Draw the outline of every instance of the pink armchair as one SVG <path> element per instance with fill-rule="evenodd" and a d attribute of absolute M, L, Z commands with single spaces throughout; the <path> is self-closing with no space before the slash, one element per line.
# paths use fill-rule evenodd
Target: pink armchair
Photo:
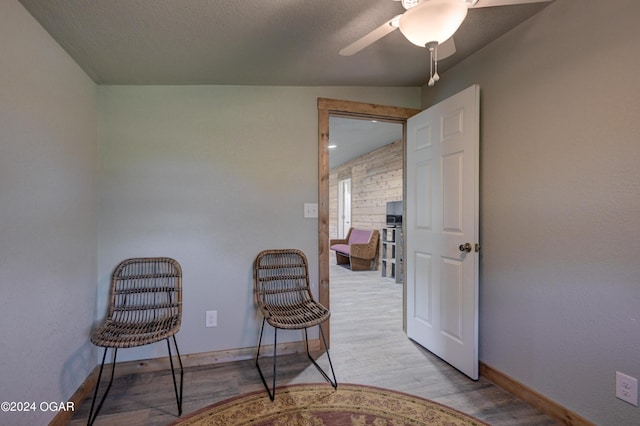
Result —
<path fill-rule="evenodd" d="M 369 230 L 350 228 L 345 239 L 331 239 L 329 243 L 331 249 L 335 251 L 337 264 L 350 264 L 351 270 L 369 270 L 373 268 L 375 270 L 376 266 L 373 262 L 377 256 L 379 234 L 379 230 Z"/>

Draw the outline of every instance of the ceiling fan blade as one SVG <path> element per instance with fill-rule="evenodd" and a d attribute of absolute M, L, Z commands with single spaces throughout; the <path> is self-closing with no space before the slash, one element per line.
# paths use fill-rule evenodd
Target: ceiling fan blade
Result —
<path fill-rule="evenodd" d="M 449 39 L 438 45 L 437 50 L 438 60 L 444 59 L 455 54 L 456 50 L 455 42 L 453 37 L 449 38 Z"/>
<path fill-rule="evenodd" d="M 397 26 L 392 25 L 392 22 L 397 21 L 401 15 L 398 15 L 383 24 L 371 32 L 339 51 L 339 54 L 343 56 L 350 56 L 355 54 L 397 29 Z"/>
<path fill-rule="evenodd" d="M 468 8 L 478 8 L 500 6 L 505 6 L 522 4 L 550 2 L 554 0 L 478 0 L 476 4 L 474 5 L 471 4 L 471 0 L 465 0 L 469 3 Z"/>

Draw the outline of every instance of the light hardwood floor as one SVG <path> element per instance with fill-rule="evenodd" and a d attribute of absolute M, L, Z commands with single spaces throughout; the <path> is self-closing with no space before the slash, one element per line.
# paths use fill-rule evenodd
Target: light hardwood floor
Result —
<path fill-rule="evenodd" d="M 337 266 L 331 261 L 331 356 L 339 383 L 356 383 L 388 388 L 424 397 L 452 407 L 477 417 L 493 425 L 557 425 L 555 421 L 496 386 L 483 377 L 476 381 L 471 380 L 407 338 L 402 329 L 402 286 L 380 276 L 380 271 L 353 271 Z M 100 425 L 165 425 L 176 420 L 177 412 L 170 371 L 131 375 L 117 378 L 95 424 Z M 211 404 L 236 395 L 264 389 L 252 360 L 185 368 L 183 414 L 185 415 Z M 321 382 L 323 378 L 303 354 L 278 356 L 278 385 L 300 383 Z M 72 418 L 72 425 L 85 424 L 91 400 L 87 398 Z M 270 377 L 270 359 L 265 359 L 265 373 Z M 318 360 L 321 365 L 327 365 L 325 355 Z"/>

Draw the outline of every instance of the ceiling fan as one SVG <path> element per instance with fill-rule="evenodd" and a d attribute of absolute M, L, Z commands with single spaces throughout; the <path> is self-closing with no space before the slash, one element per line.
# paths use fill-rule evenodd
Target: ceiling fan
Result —
<path fill-rule="evenodd" d="M 339 51 L 341 56 L 350 56 L 355 54 L 397 29 L 412 43 L 418 46 L 427 48 L 430 53 L 430 77 L 427 85 L 433 86 L 439 79 L 437 68 L 438 57 L 442 59 L 454 54 L 456 50 L 453 36 L 464 20 L 469 8 L 474 8 L 502 6 L 530 3 L 549 2 L 553 0 L 392 0 L 401 2 L 407 11 L 390 19 L 377 28 Z"/>

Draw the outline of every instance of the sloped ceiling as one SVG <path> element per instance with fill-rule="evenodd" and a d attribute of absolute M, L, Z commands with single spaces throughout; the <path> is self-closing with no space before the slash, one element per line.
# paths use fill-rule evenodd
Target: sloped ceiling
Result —
<path fill-rule="evenodd" d="M 352 159 L 359 157 L 384 146 L 402 139 L 402 125 L 398 123 L 394 123 L 337 117 L 330 117 L 330 135 L 329 146 L 334 148 L 329 148 L 330 170 L 347 162 Z"/>

